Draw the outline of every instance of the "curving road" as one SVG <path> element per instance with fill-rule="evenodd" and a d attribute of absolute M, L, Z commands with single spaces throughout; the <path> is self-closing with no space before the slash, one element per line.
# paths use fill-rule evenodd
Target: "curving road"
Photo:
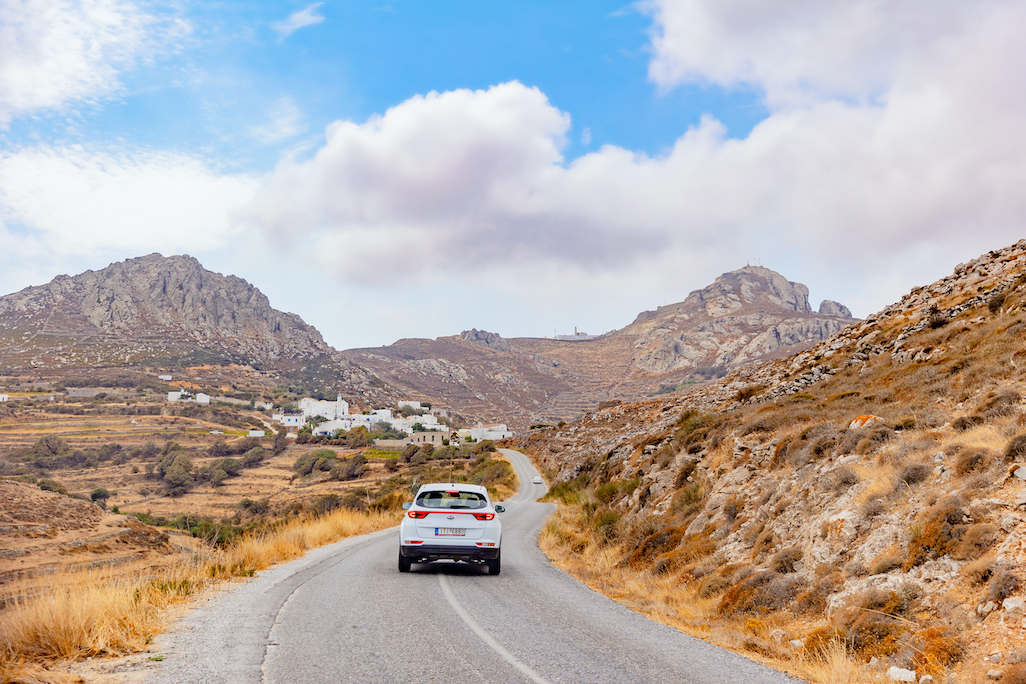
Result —
<path fill-rule="evenodd" d="M 671 682 L 675 683 L 796 682 L 783 674 L 654 622 L 596 593 L 550 564 L 537 545 L 537 536 L 553 505 L 535 502 L 547 489 L 530 483 L 536 471 L 525 456 L 505 449 L 523 485 L 503 515 L 503 568 L 500 576 L 488 576 L 485 569 L 448 563 L 415 565 L 409 575 L 397 572 L 398 528 L 342 541 L 313 551 L 302 559 L 266 571 L 250 582 L 231 585 L 189 614 L 161 640 L 162 663 L 154 663 L 145 680 L 153 684 L 226 682 L 233 684 L 354 682 L 509 683 Z"/>

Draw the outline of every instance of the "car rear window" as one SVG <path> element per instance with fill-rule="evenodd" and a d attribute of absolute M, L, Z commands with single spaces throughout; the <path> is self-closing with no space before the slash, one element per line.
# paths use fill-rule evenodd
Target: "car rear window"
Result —
<path fill-rule="evenodd" d="M 426 508 L 433 508 L 453 510 L 460 509 L 475 509 L 487 507 L 487 502 L 484 496 L 475 492 L 459 491 L 429 491 L 421 494 L 416 501 L 417 505 Z"/>

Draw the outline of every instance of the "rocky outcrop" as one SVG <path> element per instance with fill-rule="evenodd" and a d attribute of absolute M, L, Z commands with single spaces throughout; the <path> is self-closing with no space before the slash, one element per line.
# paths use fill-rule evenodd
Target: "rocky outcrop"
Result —
<path fill-rule="evenodd" d="M 471 343 L 487 347 L 496 351 L 507 352 L 510 350 L 509 343 L 498 334 L 485 331 L 480 331 L 476 329 L 472 329 L 468 331 L 463 331 L 460 335 L 461 338 Z"/>
<path fill-rule="evenodd" d="M 807 286 L 790 281 L 768 268 L 747 266 L 739 270 L 724 274 L 708 287 L 692 292 L 682 303 L 664 307 L 640 317 L 622 332 L 636 334 L 634 365 L 639 370 L 660 374 L 714 367 L 730 368 L 768 358 L 782 350 L 792 351 L 826 339 L 854 321 L 849 310 L 836 302 L 827 301 L 820 305 L 820 313 L 814 313 L 809 304 Z"/>
<path fill-rule="evenodd" d="M 848 318 L 852 318 L 852 315 L 849 309 L 845 306 L 833 300 L 823 300 L 819 307 L 818 313 L 822 315 L 843 317 Z"/>

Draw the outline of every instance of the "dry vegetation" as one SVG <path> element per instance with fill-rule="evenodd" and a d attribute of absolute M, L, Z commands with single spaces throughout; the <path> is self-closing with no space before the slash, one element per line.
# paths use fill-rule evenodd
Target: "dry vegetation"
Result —
<path fill-rule="evenodd" d="M 224 549 L 211 549 L 172 561 L 151 576 L 134 577 L 109 569 L 56 575 L 32 597 L 16 599 L 0 615 L 0 682 L 36 681 L 60 681 L 59 663 L 92 656 L 116 656 L 142 650 L 165 625 L 165 609 L 192 596 L 214 581 L 250 576 L 260 570 L 301 556 L 309 549 L 347 537 L 389 527 L 397 523 L 395 512 L 359 512 L 340 508 L 324 516 L 303 520 L 297 519 L 242 537 Z"/>
<path fill-rule="evenodd" d="M 1019 660 L 1026 661 L 1021 610 L 1001 607 L 1005 598 L 1022 595 L 1026 524 L 1026 416 L 1026 276 L 1026 246 L 989 256 L 1005 271 L 986 263 L 914 295 L 850 332 L 789 360 L 729 376 L 722 384 L 668 401 L 608 408 L 564 428 L 539 431 L 526 447 L 557 484 L 549 494 L 562 508 L 546 528 L 541 543 L 556 562 L 601 591 L 660 620 L 816 681 L 880 681 L 892 665 L 949 682 L 981 681 L 995 666 L 1011 677 Z"/>
<path fill-rule="evenodd" d="M 180 603 L 213 582 L 248 576 L 267 567 L 299 557 L 308 549 L 346 537 L 398 524 L 402 503 L 410 499 L 420 483 L 450 478 L 484 484 L 498 500 L 516 492 L 517 482 L 510 465 L 489 443 L 436 451 L 428 447 L 393 452 L 333 443 L 300 444 L 270 432 L 263 439 L 245 436 L 253 426 L 265 427 L 268 415 L 245 405 L 220 404 L 209 407 L 167 404 L 163 394 L 151 388 L 111 389 L 94 397 L 72 398 L 62 386 L 39 388 L 23 378 L 5 381 L 12 400 L 0 406 L 0 511 L 0 683 L 78 681 L 60 670 L 63 663 L 86 657 L 120 655 L 141 649 L 165 626 L 168 606 Z M 275 400 L 296 399 L 292 387 Z"/>

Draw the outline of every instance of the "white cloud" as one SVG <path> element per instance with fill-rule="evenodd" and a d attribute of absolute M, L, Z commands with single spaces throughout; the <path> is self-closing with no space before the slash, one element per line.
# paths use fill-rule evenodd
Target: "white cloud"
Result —
<path fill-rule="evenodd" d="M 60 108 L 71 103 L 88 103 L 116 94 L 121 88 L 119 74 L 148 53 L 154 43 L 151 34 L 159 22 L 134 4 L 123 0 L 6 0 L 0 3 L 0 127 L 7 125 L 12 119 L 41 110 Z M 179 24 L 172 31 L 183 31 L 185 27 Z"/>
<path fill-rule="evenodd" d="M 303 113 L 291 98 L 286 96 L 275 101 L 269 109 L 267 123 L 251 127 L 250 132 L 251 136 L 260 142 L 269 144 L 283 141 L 299 135 L 305 131 L 303 123 Z"/>
<path fill-rule="evenodd" d="M 40 147 L 0 154 L 0 241 L 0 249 L 9 258 L 25 257 L 59 259 L 63 257 L 111 253 L 136 255 L 152 251 L 200 251 L 225 247 L 240 231 L 229 222 L 229 210 L 251 198 L 256 182 L 248 177 L 225 175 L 194 158 L 173 154 L 154 154 L 120 156 L 90 151 L 77 146 L 65 148 Z"/>
<path fill-rule="evenodd" d="M 881 306 L 901 292 L 880 290 L 882 281 L 907 286 L 941 275 L 956 262 L 1019 238 L 1026 215 L 1026 152 L 1026 46 L 1017 33 L 1026 22 L 1026 4 L 993 0 L 977 3 L 781 2 L 768 11 L 738 1 L 666 2 L 649 5 L 657 24 L 651 75 L 664 88 L 690 80 L 757 87 L 765 93 L 771 114 L 743 140 L 727 139 L 723 126 L 710 117 L 685 133 L 668 153 L 655 159 L 610 145 L 568 163 L 561 156 L 570 122 L 540 91 L 512 82 L 481 91 L 458 91 L 415 97 L 362 124 L 338 121 L 328 129 L 325 144 L 309 161 L 283 161 L 256 199 L 238 216 L 286 242 L 299 238 L 347 279 L 368 283 L 387 277 L 469 278 L 500 263 L 524 273 L 524 289 L 550 287 L 561 277 L 611 291 L 619 281 L 679 288 L 682 271 L 692 286 L 755 257 L 793 277 L 830 285 L 823 297 L 851 299 L 861 292 L 864 306 Z"/>
<path fill-rule="evenodd" d="M 318 24 L 324 21 L 325 17 L 317 13 L 318 8 L 325 3 L 319 2 L 310 5 L 303 9 L 292 14 L 284 21 L 271 23 L 271 27 L 279 34 L 279 40 L 283 40 L 297 30 L 304 27 Z"/>

